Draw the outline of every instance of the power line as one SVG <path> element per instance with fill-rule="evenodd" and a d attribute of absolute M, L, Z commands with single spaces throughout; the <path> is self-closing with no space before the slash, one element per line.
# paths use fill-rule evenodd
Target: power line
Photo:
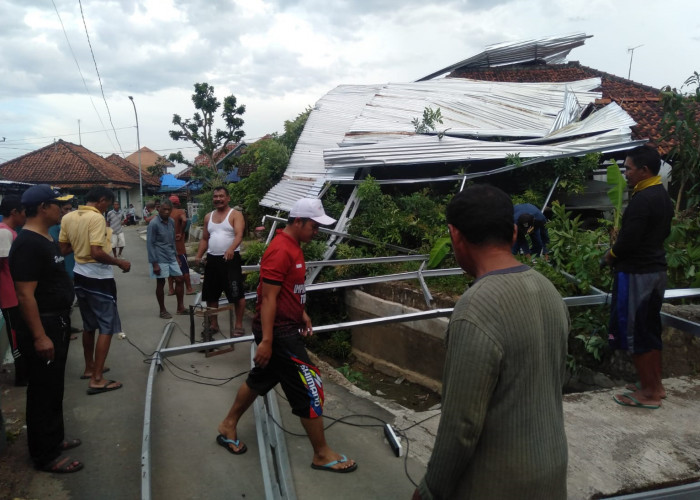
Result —
<path fill-rule="evenodd" d="M 116 140 L 123 158 L 125 156 L 118 138 L 112 119 L 110 110 L 104 94 L 104 91 L 94 52 L 91 43 L 85 19 L 83 11 L 82 4 L 81 0 L 79 0 L 80 11 L 88 43 L 92 57 L 98 79 L 103 100 L 105 104 L 107 111 L 110 123 Z"/>
<path fill-rule="evenodd" d="M 31 137 L 19 139 L 9 139 L 3 142 L 10 143 L 15 143 L 32 142 L 39 141 L 43 139 L 52 139 L 58 137 L 67 137 L 80 135 L 77 133 L 58 133 L 53 135 L 43 136 Z M 82 135 L 94 134 L 99 133 L 106 132 L 112 129 L 102 129 L 93 131 L 81 132 Z M 115 129 L 118 130 L 122 130 L 134 128 L 134 126 L 128 126 Z"/>
<path fill-rule="evenodd" d="M 79 72 L 84 86 L 94 110 L 97 115 L 101 125 L 105 130 L 106 128 L 90 94 L 87 84 L 81 70 L 76 56 L 73 50 L 68 37 L 61 17 L 57 8 L 54 0 L 51 0 L 62 28 L 64 35 L 76 65 Z M 115 149 L 110 137 L 108 133 L 106 135 L 113 149 Z"/>

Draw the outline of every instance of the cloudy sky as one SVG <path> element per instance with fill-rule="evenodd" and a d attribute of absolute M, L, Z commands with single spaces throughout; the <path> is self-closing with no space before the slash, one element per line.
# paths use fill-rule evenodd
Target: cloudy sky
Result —
<path fill-rule="evenodd" d="M 594 36 L 570 54 L 569 59 L 626 78 L 630 62 L 629 48 L 635 47 L 631 79 L 657 87 L 669 85 L 679 88 L 687 77 L 700 68 L 700 3 L 695 0 L 636 1 L 624 0 L 447 0 L 439 2 L 405 0 L 82 0 L 82 13 L 79 0 L 0 0 L 0 142 L 0 163 L 62 139 L 81 144 L 100 154 L 129 154 L 137 150 L 134 112 L 128 96 L 133 96 L 138 110 L 141 144 L 165 155 L 179 149 L 190 159 L 197 153 L 188 143 L 171 141 L 168 134 L 174 112 L 189 118 L 194 110 L 190 99 L 195 81 L 212 83 L 220 100 L 232 93 L 246 108 L 244 129 L 248 141 L 277 130 L 337 85 L 412 81 L 482 51 L 487 44 L 582 32 Z M 98 68 L 91 57 L 88 35 Z"/>

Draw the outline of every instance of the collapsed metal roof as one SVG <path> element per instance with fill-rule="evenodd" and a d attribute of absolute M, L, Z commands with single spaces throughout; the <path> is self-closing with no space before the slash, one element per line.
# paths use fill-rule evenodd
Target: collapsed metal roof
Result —
<path fill-rule="evenodd" d="M 561 64 L 566 62 L 566 58 L 572 49 L 585 44 L 585 39 L 593 37 L 584 33 L 577 33 L 572 35 L 547 37 L 539 39 L 514 42 L 503 42 L 487 46 L 482 53 L 437 71 L 418 80 L 423 81 L 432 79 L 450 72 L 455 69 L 466 67 L 493 67 L 537 61 L 543 61 L 550 64 Z"/>
<path fill-rule="evenodd" d="M 326 183 L 342 182 L 353 179 L 359 169 L 371 167 L 461 163 L 472 161 L 505 159 L 514 153 L 532 162 L 593 151 L 607 152 L 627 149 L 633 145 L 630 129 L 636 122 L 614 102 L 588 113 L 601 95 L 599 78 L 563 83 L 508 83 L 451 78 L 407 83 L 393 83 L 378 85 L 342 85 L 332 90 L 318 101 L 310 114 L 282 180 L 267 193 L 261 202 L 262 206 L 288 210 L 299 197 L 318 197 Z M 545 48 L 540 41 L 534 44 L 498 44 L 499 62 L 524 60 L 523 51 L 533 51 L 528 57 L 558 59 L 555 54 L 563 54 L 588 36 L 581 34 L 573 37 L 549 38 Z M 421 117 L 427 107 L 441 111 L 443 123 L 437 125 L 433 135 L 417 134 L 411 121 Z M 481 61 L 478 56 L 467 61 Z"/>

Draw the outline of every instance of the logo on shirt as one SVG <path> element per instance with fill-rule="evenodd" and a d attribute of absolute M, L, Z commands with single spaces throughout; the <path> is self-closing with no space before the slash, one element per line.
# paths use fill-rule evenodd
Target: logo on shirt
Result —
<path fill-rule="evenodd" d="M 303 282 L 302 284 L 298 284 L 294 285 L 293 292 L 294 294 L 299 295 L 301 304 L 305 304 L 306 300 L 305 285 Z"/>
<path fill-rule="evenodd" d="M 296 266 L 297 270 L 298 269 L 302 268 L 302 264 L 301 263 L 297 263 Z"/>
<path fill-rule="evenodd" d="M 63 263 L 64 261 L 64 257 L 62 256 L 54 256 L 54 262 L 57 264 Z"/>

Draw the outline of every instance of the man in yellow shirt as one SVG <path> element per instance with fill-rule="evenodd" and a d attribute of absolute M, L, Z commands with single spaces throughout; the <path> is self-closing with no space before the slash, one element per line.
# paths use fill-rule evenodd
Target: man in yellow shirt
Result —
<path fill-rule="evenodd" d="M 104 380 L 102 376 L 106 370 L 104 366 L 113 335 L 122 331 L 117 305 L 116 286 L 112 266 L 117 266 L 124 272 L 129 272 L 131 265 L 129 261 L 111 256 L 111 230 L 107 228 L 104 213 L 113 203 L 114 193 L 106 187 L 99 186 L 90 190 L 86 196 L 86 205 L 79 206 L 77 211 L 71 212 L 63 217 L 59 241 L 63 255 L 73 251 L 75 256 L 74 279 L 75 289 L 83 323 L 83 344 L 85 363 L 85 370 L 82 379 L 90 379 L 87 395 L 103 393 L 121 388 L 122 383 L 112 380 Z M 95 343 L 95 332 L 99 327 L 100 333 Z"/>

